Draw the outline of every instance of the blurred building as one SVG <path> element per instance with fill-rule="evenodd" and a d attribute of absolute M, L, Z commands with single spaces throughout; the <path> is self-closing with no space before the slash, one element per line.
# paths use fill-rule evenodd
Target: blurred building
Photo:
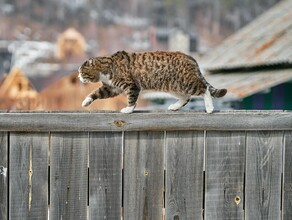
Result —
<path fill-rule="evenodd" d="M 8 42 L 4 41 L 0 42 L 0 82 L 1 80 L 1 75 L 2 75 L 9 72 L 10 70 L 11 65 L 12 53 L 9 51 L 8 46 Z"/>
<path fill-rule="evenodd" d="M 59 3 L 64 5 L 69 8 L 73 9 L 77 9 L 80 8 L 85 7 L 88 2 L 88 0 L 58 0 Z"/>
<path fill-rule="evenodd" d="M 180 51 L 185 53 L 188 54 L 197 52 L 198 48 L 197 47 L 197 42 L 198 40 L 196 34 L 189 31 L 182 31 L 184 30 L 177 28 L 175 28 L 170 31 L 168 37 L 167 35 L 168 41 L 168 50 L 173 51 Z"/>
<path fill-rule="evenodd" d="M 19 68 L 15 68 L 7 75 L 5 77 L 0 85 L 0 98 L 1 100 L 0 105 L 0 109 L 24 110 L 33 110 L 42 109 L 42 107 L 39 98 L 38 93 L 35 89 L 30 81 Z"/>
<path fill-rule="evenodd" d="M 85 39 L 76 29 L 72 28 L 69 28 L 63 32 L 60 36 L 57 41 L 56 56 L 57 58 L 61 60 L 65 60 L 70 62 L 74 62 L 74 60 L 80 61 L 81 57 L 85 58 L 86 50 L 86 43 Z"/>

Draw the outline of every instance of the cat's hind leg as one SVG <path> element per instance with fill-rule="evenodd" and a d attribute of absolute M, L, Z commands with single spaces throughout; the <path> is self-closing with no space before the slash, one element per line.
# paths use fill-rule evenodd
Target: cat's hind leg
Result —
<path fill-rule="evenodd" d="M 168 107 L 168 110 L 175 111 L 176 111 L 186 105 L 189 101 L 191 97 L 189 96 L 191 95 L 187 95 L 171 94 L 174 96 L 178 98 L 179 99 L 176 103 L 172 104 Z"/>
<path fill-rule="evenodd" d="M 132 106 L 128 106 L 120 110 L 122 111 L 119 112 L 123 113 L 127 113 L 128 114 L 133 112 L 136 106 L 136 104 Z"/>
<path fill-rule="evenodd" d="M 207 88 L 205 93 L 204 96 L 204 101 L 207 114 L 208 113 L 212 113 L 214 109 L 212 98 L 211 94 L 210 93 L 209 88 Z"/>

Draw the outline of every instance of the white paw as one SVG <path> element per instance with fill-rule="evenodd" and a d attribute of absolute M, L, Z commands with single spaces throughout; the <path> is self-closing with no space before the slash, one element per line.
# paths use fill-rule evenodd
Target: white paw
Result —
<path fill-rule="evenodd" d="M 82 103 L 82 107 L 85 107 L 91 104 L 94 100 L 92 98 L 88 97 L 86 97 Z"/>
<path fill-rule="evenodd" d="M 214 107 L 212 106 L 206 106 L 206 112 L 208 113 L 212 113 L 214 109 Z"/>
<path fill-rule="evenodd" d="M 127 113 L 128 114 L 133 112 L 135 107 L 136 106 L 129 106 L 127 107 L 126 107 L 120 110 L 122 111 L 119 112 L 123 113 Z"/>
<path fill-rule="evenodd" d="M 182 106 L 180 105 L 179 105 L 176 103 L 172 104 L 167 108 L 169 109 L 167 110 L 176 111 Z"/>
<path fill-rule="evenodd" d="M 211 95 L 209 91 L 209 88 L 207 88 L 206 93 L 204 95 L 204 100 L 206 111 L 207 113 L 211 113 L 213 112 L 214 108 Z"/>

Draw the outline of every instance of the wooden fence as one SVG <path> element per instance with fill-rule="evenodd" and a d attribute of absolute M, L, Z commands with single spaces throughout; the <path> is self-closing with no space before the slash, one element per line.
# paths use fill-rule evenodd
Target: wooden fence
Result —
<path fill-rule="evenodd" d="M 292 112 L 264 111 L 255 112 L 236 111 L 207 114 L 200 112 L 165 112 L 138 112 L 128 115 L 112 112 L 0 112 L 0 220 L 40 219 L 63 220 L 93 219 L 156 220 L 165 219 L 169 220 L 234 219 L 265 220 L 292 219 Z"/>

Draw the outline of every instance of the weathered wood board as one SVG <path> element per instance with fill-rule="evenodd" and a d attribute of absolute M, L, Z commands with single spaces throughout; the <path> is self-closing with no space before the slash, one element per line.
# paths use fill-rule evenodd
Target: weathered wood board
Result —
<path fill-rule="evenodd" d="M 69 133 L 52 133 L 51 135 L 50 174 L 50 219 L 53 220 L 60 219 L 64 220 L 79 219 L 77 220 L 87 219 L 87 205 L 88 183 L 88 152 L 89 140 L 87 132 Z"/>
<path fill-rule="evenodd" d="M 206 135 L 206 174 L 205 203 L 205 219 L 222 219 L 227 220 L 236 219 L 240 220 L 244 218 L 243 203 L 244 205 L 244 181 L 245 159 L 245 132 L 236 132 L 228 131 L 224 132 L 208 131 Z"/>
<path fill-rule="evenodd" d="M 282 163 L 283 139 L 283 132 L 279 131 L 256 131 L 254 132 L 247 132 L 246 145 L 247 150 L 246 157 L 246 187 L 245 214 L 246 220 L 262 219 L 269 220 L 281 220 L 281 185 Z"/>
<path fill-rule="evenodd" d="M 30 133 L 22 132 L 14 133 L 10 133 L 9 172 L 10 183 L 9 190 L 9 219 L 21 220 L 22 219 L 47 219 L 48 211 L 48 160 L 49 138 L 49 133 Z"/>
<path fill-rule="evenodd" d="M 262 111 L 258 112 L 248 111 L 231 111 L 215 112 L 211 114 L 197 111 L 185 111 L 171 112 L 167 111 L 159 112 L 135 112 L 132 114 L 124 114 L 113 112 L 88 112 L 58 112 L 44 113 L 40 112 L 30 113 L 0 113 L 0 131 L 63 131 L 143 131 L 198 130 L 228 130 L 290 130 L 292 126 L 292 121 L 291 112 L 271 111 Z"/>
<path fill-rule="evenodd" d="M 286 133 L 285 131 L 284 148 L 284 168 L 283 175 L 284 173 L 283 182 L 283 205 L 282 210 L 283 214 L 283 220 L 290 220 L 292 217 L 292 131 L 287 131 Z"/>
<path fill-rule="evenodd" d="M 122 214 L 121 212 L 122 208 L 122 163 L 123 151 L 122 132 L 95 132 L 90 134 L 89 161 L 89 215 L 90 219 L 120 219 Z"/>
<path fill-rule="evenodd" d="M 167 142 L 165 151 L 166 153 L 166 193 L 165 200 L 166 218 L 167 220 L 180 219 L 182 220 L 203 219 L 203 188 L 204 177 L 203 173 L 204 153 L 204 132 L 188 131 L 184 132 L 181 131 L 177 132 L 167 132 L 166 138 Z"/>
<path fill-rule="evenodd" d="M 290 220 L 292 215 L 292 112 L 268 111 L 230 111 L 207 114 L 200 112 L 179 112 L 136 112 L 127 115 L 113 112 L 0 112 L 0 220 L 47 219 L 55 220 L 88 219 L 123 219 L 186 220 L 190 219 L 201 220 L 223 219 L 228 220 Z"/>
<path fill-rule="evenodd" d="M 0 132 L 0 219 L 3 220 L 7 220 L 8 212 L 8 164 L 8 142 L 7 138 L 8 134 L 7 132 Z"/>
<path fill-rule="evenodd" d="M 164 132 L 125 132 L 124 155 L 124 182 L 123 186 L 124 190 L 124 219 L 133 219 L 137 220 L 152 219 L 161 219 L 163 214 L 163 204 L 164 182 Z"/>

